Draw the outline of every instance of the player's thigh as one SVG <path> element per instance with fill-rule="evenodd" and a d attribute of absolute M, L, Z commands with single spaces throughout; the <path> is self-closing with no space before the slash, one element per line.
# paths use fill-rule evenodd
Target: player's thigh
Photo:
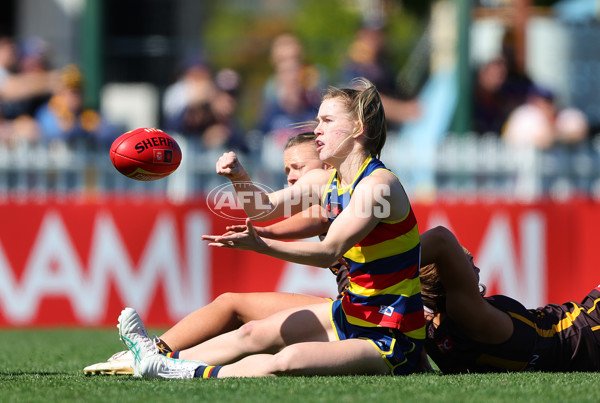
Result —
<path fill-rule="evenodd" d="M 228 296 L 240 321 L 246 323 L 252 320 L 257 320 L 264 319 L 278 312 L 284 311 L 293 308 L 326 302 L 326 299 L 318 297 L 299 294 L 275 292 L 259 292 L 255 293 L 229 293 Z"/>
<path fill-rule="evenodd" d="M 321 303 L 315 303 L 299 307 L 290 308 L 286 310 L 277 312 L 263 320 L 253 321 L 241 327 L 240 332 L 241 336 L 250 335 L 253 339 L 267 341 L 269 345 L 282 347 L 297 343 L 313 341 L 325 342 L 330 341 L 337 340 L 334 328 L 331 322 L 330 317 L 331 302 L 327 301 Z"/>
<path fill-rule="evenodd" d="M 370 341 L 363 339 L 348 339 L 342 341 L 324 342 L 311 342 L 294 344 L 283 349 L 273 357 L 273 365 L 276 374 L 305 375 L 334 375 L 389 374 L 390 369 L 376 348 Z"/>

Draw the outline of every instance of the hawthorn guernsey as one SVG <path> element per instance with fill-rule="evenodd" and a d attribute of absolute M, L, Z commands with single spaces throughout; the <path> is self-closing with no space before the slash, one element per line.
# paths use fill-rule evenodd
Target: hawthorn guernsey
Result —
<path fill-rule="evenodd" d="M 110 150 L 111 160 L 116 169 L 124 175 L 135 180 L 148 181 L 160 179 L 169 175 L 175 171 L 181 162 L 182 155 L 180 147 L 174 139 L 162 130 L 154 128 L 139 128 L 125 133 L 117 138 L 113 143 Z"/>

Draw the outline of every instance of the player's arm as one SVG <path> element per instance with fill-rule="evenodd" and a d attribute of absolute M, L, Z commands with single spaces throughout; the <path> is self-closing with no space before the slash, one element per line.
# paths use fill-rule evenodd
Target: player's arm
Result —
<path fill-rule="evenodd" d="M 326 216 L 322 205 L 315 204 L 307 209 L 295 214 L 289 218 L 265 227 L 255 227 L 259 236 L 271 239 L 302 239 L 317 236 L 325 233 L 329 230 L 330 222 Z"/>
<path fill-rule="evenodd" d="M 274 192 L 268 193 L 254 184 L 238 159 L 235 153 L 229 152 L 222 155 L 217 162 L 216 167 L 217 173 L 230 179 L 235 190 L 239 201 L 243 207 L 247 215 L 256 221 L 265 221 L 294 214 L 313 204 L 319 204 L 323 188 L 332 173 L 323 169 L 313 169 L 302 177 L 292 186 Z"/>
<path fill-rule="evenodd" d="M 446 292 L 446 313 L 459 327 L 466 335 L 476 341 L 488 343 L 500 343 L 505 341 L 512 335 L 513 327 L 512 322 L 508 315 L 492 306 L 482 298 L 479 289 L 478 280 L 473 267 L 456 238 L 448 229 L 440 226 L 425 232 L 421 236 L 422 255 L 420 264 L 424 266 L 432 263 L 436 263 L 442 283 Z"/>
<path fill-rule="evenodd" d="M 307 209 L 279 222 L 263 227 L 259 227 L 255 226 L 254 228 L 258 236 L 271 239 L 302 239 L 309 238 L 326 233 L 330 225 L 330 221 L 326 217 L 324 210 L 320 205 L 313 205 Z M 247 230 L 247 225 L 233 225 L 225 227 L 227 231 L 236 232 L 242 232 Z"/>
<path fill-rule="evenodd" d="M 210 246 L 224 247 L 251 250 L 284 260 L 319 267 L 328 267 L 368 234 L 382 218 L 394 220 L 397 213 L 393 205 L 407 205 L 407 200 L 403 203 L 402 199 L 407 197 L 402 190 L 402 194 L 398 193 L 398 188 L 394 187 L 390 194 L 385 192 L 378 181 L 372 175 L 358 184 L 348 205 L 332 223 L 324 239 L 320 242 L 299 241 L 293 242 L 287 242 L 260 238 L 249 220 L 247 220 L 248 231 L 241 233 L 224 236 L 203 236 L 203 239 L 209 241 Z M 390 207 L 393 212 L 390 218 Z"/>

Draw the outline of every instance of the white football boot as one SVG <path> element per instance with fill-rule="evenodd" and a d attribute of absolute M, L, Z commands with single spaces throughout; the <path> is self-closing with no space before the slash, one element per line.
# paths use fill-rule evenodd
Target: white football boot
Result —
<path fill-rule="evenodd" d="M 142 321 L 135 309 L 127 307 L 123 309 L 118 319 L 119 322 L 117 326 L 119 330 L 119 335 L 125 346 L 129 349 L 133 356 L 132 367 L 134 371 L 134 376 L 140 376 L 139 367 L 141 362 L 145 357 L 158 354 L 158 349 L 152 339 L 150 338 Z"/>
<path fill-rule="evenodd" d="M 83 369 L 84 375 L 133 375 L 134 371 L 132 367 L 134 358 L 130 350 L 124 350 L 116 353 L 106 361 L 87 366 Z"/>
<path fill-rule="evenodd" d="M 142 363 L 139 369 L 142 376 L 146 378 L 186 379 L 193 378 L 196 370 L 200 365 L 208 365 L 201 361 L 193 361 L 169 358 L 163 355 L 157 355 L 146 356 L 142 361 Z"/>

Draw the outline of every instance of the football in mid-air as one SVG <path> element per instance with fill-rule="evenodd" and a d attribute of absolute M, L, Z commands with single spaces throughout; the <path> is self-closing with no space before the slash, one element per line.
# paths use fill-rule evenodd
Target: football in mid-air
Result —
<path fill-rule="evenodd" d="M 139 128 L 120 135 L 112 144 L 110 150 L 110 157 L 113 164 L 118 171 L 129 178 L 141 181 L 151 181 L 163 178 L 174 172 L 181 163 L 182 153 L 178 144 L 171 136 L 159 129 L 153 128 Z"/>

